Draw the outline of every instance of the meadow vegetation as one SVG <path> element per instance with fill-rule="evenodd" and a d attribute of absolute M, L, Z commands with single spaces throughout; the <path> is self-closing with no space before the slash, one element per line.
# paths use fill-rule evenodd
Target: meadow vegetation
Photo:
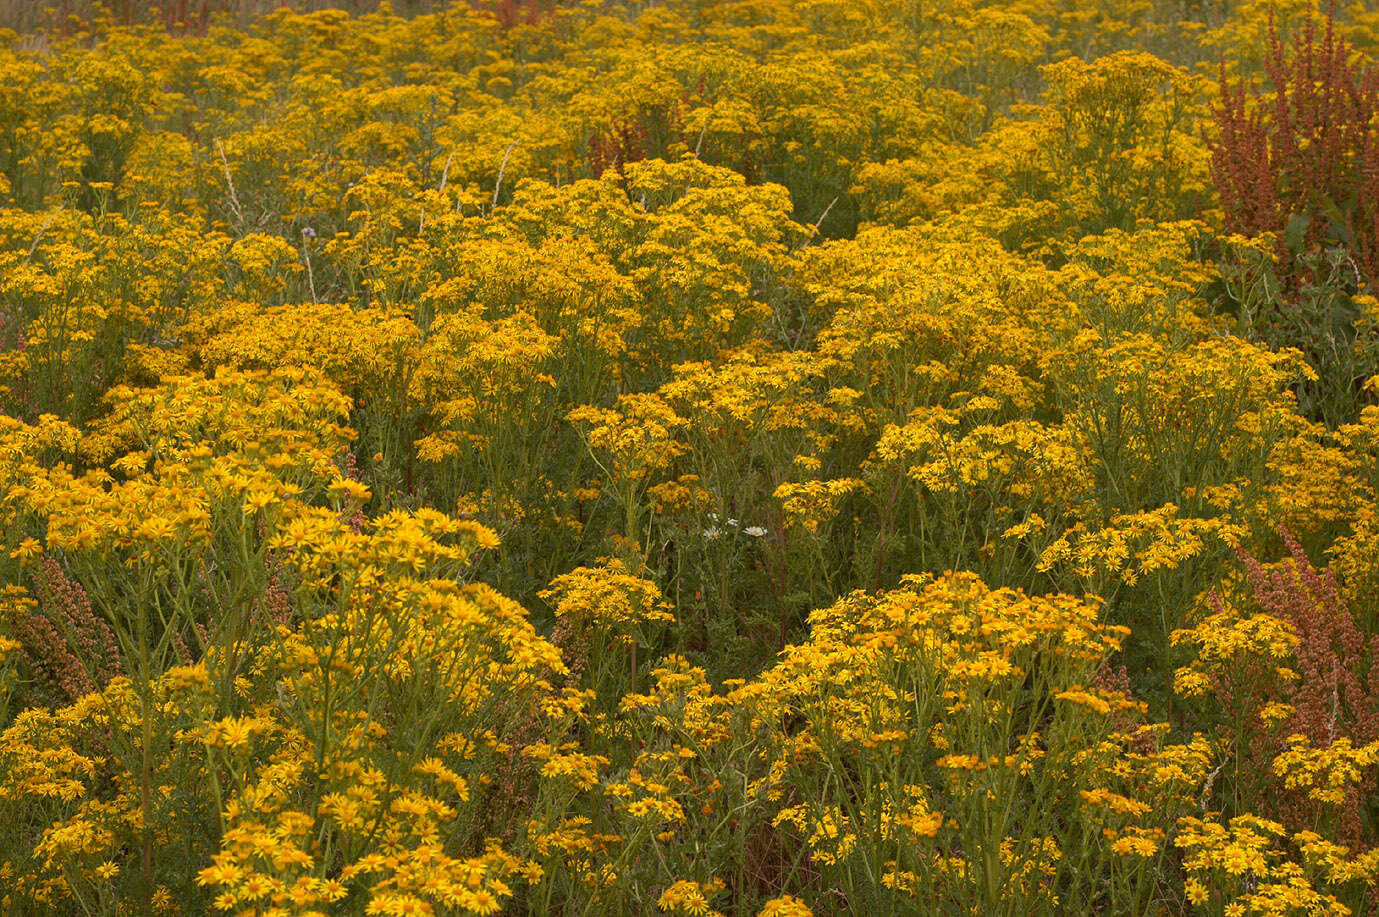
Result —
<path fill-rule="evenodd" d="M 511 2 L 418 14 L 280 11 L 243 21 L 51 17 L 42 30 L 0 31 L 0 891 L 4 914 L 982 914 L 1372 915 L 1379 906 L 1379 42 L 1379 13 L 1300 0 L 710 0 Z"/>

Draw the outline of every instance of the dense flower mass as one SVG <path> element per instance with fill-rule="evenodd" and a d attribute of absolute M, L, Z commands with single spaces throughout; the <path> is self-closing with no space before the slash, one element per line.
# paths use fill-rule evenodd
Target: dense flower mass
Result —
<path fill-rule="evenodd" d="M 321 3 L 110 4 L 20 9 L 0 37 L 0 887 L 3 914 L 691 915 L 1374 914 L 1379 906 L 1379 68 L 1379 18 L 1363 4 L 1246 0 L 718 0 Z"/>

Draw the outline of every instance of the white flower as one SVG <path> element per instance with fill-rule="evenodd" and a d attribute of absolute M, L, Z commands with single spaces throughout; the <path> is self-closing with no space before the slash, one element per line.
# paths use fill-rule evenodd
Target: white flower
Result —
<path fill-rule="evenodd" d="M 767 529 L 761 526 L 749 526 L 743 530 L 745 534 L 757 538 L 765 536 L 767 533 Z"/>

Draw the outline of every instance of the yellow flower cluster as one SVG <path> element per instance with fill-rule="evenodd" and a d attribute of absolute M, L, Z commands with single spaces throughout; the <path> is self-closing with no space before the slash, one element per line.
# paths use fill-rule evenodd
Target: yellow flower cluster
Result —
<path fill-rule="evenodd" d="M 666 0 L 652 4 L 551 2 L 288 4 L 267 16 L 174 4 L 155 26 L 133 5 L 70 2 L 58 12 L 0 10 L 0 812 L 0 912 L 23 914 L 667 914 L 802 917 L 812 914 L 1367 913 L 1379 884 L 1379 320 L 1363 226 L 1287 212 L 1264 183 L 1254 204 L 1289 222 L 1285 238 L 1239 236 L 1226 221 L 1220 144 L 1249 141 L 1274 163 L 1287 137 L 1225 118 L 1232 81 L 1281 76 L 1259 49 L 1330 48 L 1368 71 L 1345 98 L 1371 112 L 1379 19 L 1362 4 L 1065 0 Z M 1373 164 L 1344 161 L 1354 212 L 1372 217 Z M 1302 149 L 1331 149 L 1330 127 L 1293 112 Z M 1307 282 L 1279 280 L 1283 254 L 1319 259 Z"/>

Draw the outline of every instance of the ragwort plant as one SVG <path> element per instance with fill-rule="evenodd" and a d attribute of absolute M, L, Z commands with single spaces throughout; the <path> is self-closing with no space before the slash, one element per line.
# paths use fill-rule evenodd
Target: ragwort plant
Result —
<path fill-rule="evenodd" d="M 42 29 L 0 34 L 0 318 L 0 909 L 17 913 L 452 914 L 1369 913 L 1379 886 L 1375 729 L 1379 465 L 1366 256 L 1365 53 L 1379 45 L 1379 21 L 1359 4 L 1322 13 L 1311 0 L 1269 5 L 718 0 L 598 4 L 505 2 L 187 18 L 171 27 L 67 5 Z M 1268 76 L 1278 98 L 1252 100 L 1233 87 Z M 1269 141 L 1262 160 L 1240 160 L 1245 136 Z"/>

